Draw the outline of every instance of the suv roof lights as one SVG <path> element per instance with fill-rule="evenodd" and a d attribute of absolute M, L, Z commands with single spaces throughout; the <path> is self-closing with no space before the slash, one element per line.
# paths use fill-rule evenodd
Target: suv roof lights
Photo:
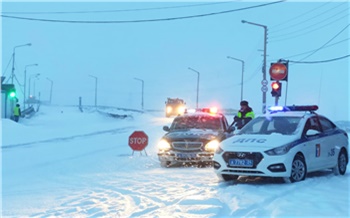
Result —
<path fill-rule="evenodd" d="M 203 113 L 217 114 L 218 112 L 218 108 L 214 107 L 210 107 L 212 108 L 203 108 L 191 109 L 187 109 L 186 108 L 185 113 L 205 112 Z"/>

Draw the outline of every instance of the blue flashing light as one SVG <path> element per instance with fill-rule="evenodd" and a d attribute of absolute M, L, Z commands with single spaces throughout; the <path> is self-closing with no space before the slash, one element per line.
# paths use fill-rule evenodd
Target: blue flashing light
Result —
<path fill-rule="evenodd" d="M 272 113 L 277 112 L 294 111 L 310 111 L 310 112 L 318 110 L 318 106 L 316 105 L 312 105 L 298 106 L 292 105 L 294 106 L 272 106 L 267 109 Z"/>
<path fill-rule="evenodd" d="M 283 106 L 272 106 L 267 109 L 270 111 L 277 111 L 275 112 L 280 111 L 286 111 L 284 110 L 289 109 Z"/>

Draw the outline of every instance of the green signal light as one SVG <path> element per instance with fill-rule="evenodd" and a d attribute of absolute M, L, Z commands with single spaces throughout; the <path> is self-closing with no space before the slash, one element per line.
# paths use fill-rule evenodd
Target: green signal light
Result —
<path fill-rule="evenodd" d="M 15 98 L 16 97 L 16 93 L 12 91 L 12 92 L 9 93 L 10 98 Z"/>

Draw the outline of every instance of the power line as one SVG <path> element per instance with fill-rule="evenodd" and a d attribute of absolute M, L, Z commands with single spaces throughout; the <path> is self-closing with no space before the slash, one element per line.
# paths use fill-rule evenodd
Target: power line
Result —
<path fill-rule="evenodd" d="M 306 54 L 313 52 L 318 49 L 313 49 L 315 50 L 308 51 L 301 53 L 293 55 L 291 55 L 283 58 L 286 59 L 290 58 L 295 57 Z M 338 44 L 349 40 L 350 38 L 349 38 L 342 40 L 326 46 L 322 48 L 325 48 L 333 46 Z"/>
<path fill-rule="evenodd" d="M 267 6 L 278 3 L 284 2 L 286 0 L 281 0 L 279 1 L 263 4 L 247 7 L 236 9 L 217 12 L 203 14 L 186 16 L 178 17 L 167 18 L 151 19 L 138 20 L 134 20 L 116 21 L 118 20 L 110 21 L 87 21 L 65 20 L 58 20 L 52 19 L 34 18 L 22 17 L 12 16 L 2 15 L 0 16 L 4 18 L 17 19 L 23 20 L 38 21 L 46 22 L 67 23 L 75 23 L 96 24 L 107 24 L 128 23 L 135 23 L 150 22 L 167 21 L 184 19 L 188 19 L 202 17 L 217 15 L 222 14 L 235 12 L 240 11 L 247 10 L 255 8 Z"/>
<path fill-rule="evenodd" d="M 321 21 L 317 22 L 319 23 L 308 25 L 310 26 L 299 28 L 301 29 L 297 30 L 287 33 L 279 35 L 274 36 L 271 38 L 280 38 L 286 36 L 290 36 L 294 34 L 292 33 L 296 33 L 300 35 L 301 31 L 305 30 L 309 30 L 313 27 L 315 27 L 315 26 L 330 20 L 331 18 L 335 18 L 336 16 L 340 16 L 342 12 L 347 12 L 349 11 L 347 7 L 346 9 L 342 10 L 343 11 L 338 12 L 330 17 L 327 17 Z M 322 27 L 326 26 L 344 18 L 347 18 L 349 14 L 350 13 L 348 13 L 343 16 L 323 26 L 320 27 Z M 312 31 L 314 31 L 319 29 L 321 28 L 317 28 Z M 309 31 L 307 32 L 312 32 L 310 31 Z M 305 34 L 304 32 L 303 36 Z"/>
<path fill-rule="evenodd" d="M 269 41 L 271 42 L 278 42 L 287 40 L 292 38 L 295 39 L 297 37 L 301 36 L 305 36 L 305 35 L 318 30 L 330 25 L 331 25 L 336 22 L 342 19 L 347 18 L 349 14 L 344 15 L 346 16 L 341 17 L 336 20 L 330 22 L 322 26 L 317 28 L 311 29 L 308 31 L 304 32 L 300 32 L 296 34 L 292 35 L 288 36 L 290 37 L 274 40 Z M 307 27 L 306 29 L 308 29 Z M 272 38 L 273 40 L 273 37 Z"/>
<path fill-rule="evenodd" d="M 350 54 L 340 57 L 326 60 L 314 61 L 299 61 L 287 60 L 291 63 L 302 64 L 309 64 L 324 63 L 335 61 L 336 61 L 350 57 Z M 285 59 L 280 59 L 283 60 Z"/>
<path fill-rule="evenodd" d="M 5 69 L 5 70 L 2 75 L 5 76 L 7 70 L 13 58 L 13 55 L 11 55 L 11 57 Z"/>
<path fill-rule="evenodd" d="M 274 30 L 270 31 L 270 33 L 275 33 L 273 32 L 281 31 L 287 29 L 289 30 L 292 27 L 302 24 L 304 24 L 309 21 L 320 16 L 322 16 L 343 5 L 343 4 L 336 5 L 336 6 L 330 9 L 328 9 L 324 12 L 322 12 L 306 20 L 304 20 L 298 23 L 290 25 L 285 25 L 291 21 L 294 21 L 299 18 L 305 15 L 310 15 L 310 12 L 314 11 L 324 6 L 331 2 L 328 2 L 318 7 L 307 12 L 297 16 L 298 17 L 293 18 L 288 21 L 282 23 L 271 27 L 269 28 Z M 280 26 L 283 25 L 284 27 L 285 28 L 275 30 L 276 29 L 274 29 L 276 26 Z M 339 12 L 335 13 L 338 14 Z"/>
<path fill-rule="evenodd" d="M 326 5 L 332 1 L 328 2 L 327 2 L 318 7 L 312 9 L 301 14 L 299 14 L 296 16 L 286 21 L 282 21 L 284 22 L 278 24 L 274 26 L 269 27 L 272 28 L 272 29 L 276 27 L 283 26 L 281 25 L 285 26 L 286 24 L 292 22 L 290 21 L 294 21 L 304 16 L 304 15 L 308 15 L 312 12 L 319 9 L 320 8 Z"/>
<path fill-rule="evenodd" d="M 221 2 L 207 3 L 188 5 L 181 5 L 175 6 L 161 7 L 143 8 L 129 9 L 109 10 L 89 11 L 72 11 L 68 12 L 68 11 L 63 12 L 65 11 L 41 12 L 0 12 L 3 14 L 70 14 L 97 13 L 112 13 L 125 12 L 144 11 L 157 10 L 170 9 L 183 8 L 196 7 L 221 4 L 225 4 L 234 2 L 236 1 L 228 1 L 226 2 Z"/>
<path fill-rule="evenodd" d="M 348 28 L 350 24 L 347 25 L 339 32 L 333 37 L 323 45 L 319 48 L 315 50 L 315 51 L 305 57 L 299 60 L 301 61 L 311 56 L 317 52 L 318 51 L 322 49 L 323 48 L 334 39 L 340 34 Z"/>

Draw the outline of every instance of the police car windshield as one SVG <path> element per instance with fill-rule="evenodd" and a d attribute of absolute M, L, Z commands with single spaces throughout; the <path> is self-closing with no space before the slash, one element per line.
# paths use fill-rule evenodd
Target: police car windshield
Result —
<path fill-rule="evenodd" d="M 244 126 L 238 134 L 240 135 L 243 134 L 256 134 L 269 135 L 273 133 L 276 133 L 284 135 L 292 135 L 296 133 L 297 127 L 301 119 L 301 117 L 289 117 L 277 116 L 275 117 L 258 117 L 249 122 L 246 126 Z"/>
<path fill-rule="evenodd" d="M 203 115 L 205 116 L 186 116 L 176 117 L 173 122 L 170 129 L 173 130 L 196 129 L 207 129 L 218 130 L 222 129 L 220 118 L 218 117 L 207 115 Z"/>

